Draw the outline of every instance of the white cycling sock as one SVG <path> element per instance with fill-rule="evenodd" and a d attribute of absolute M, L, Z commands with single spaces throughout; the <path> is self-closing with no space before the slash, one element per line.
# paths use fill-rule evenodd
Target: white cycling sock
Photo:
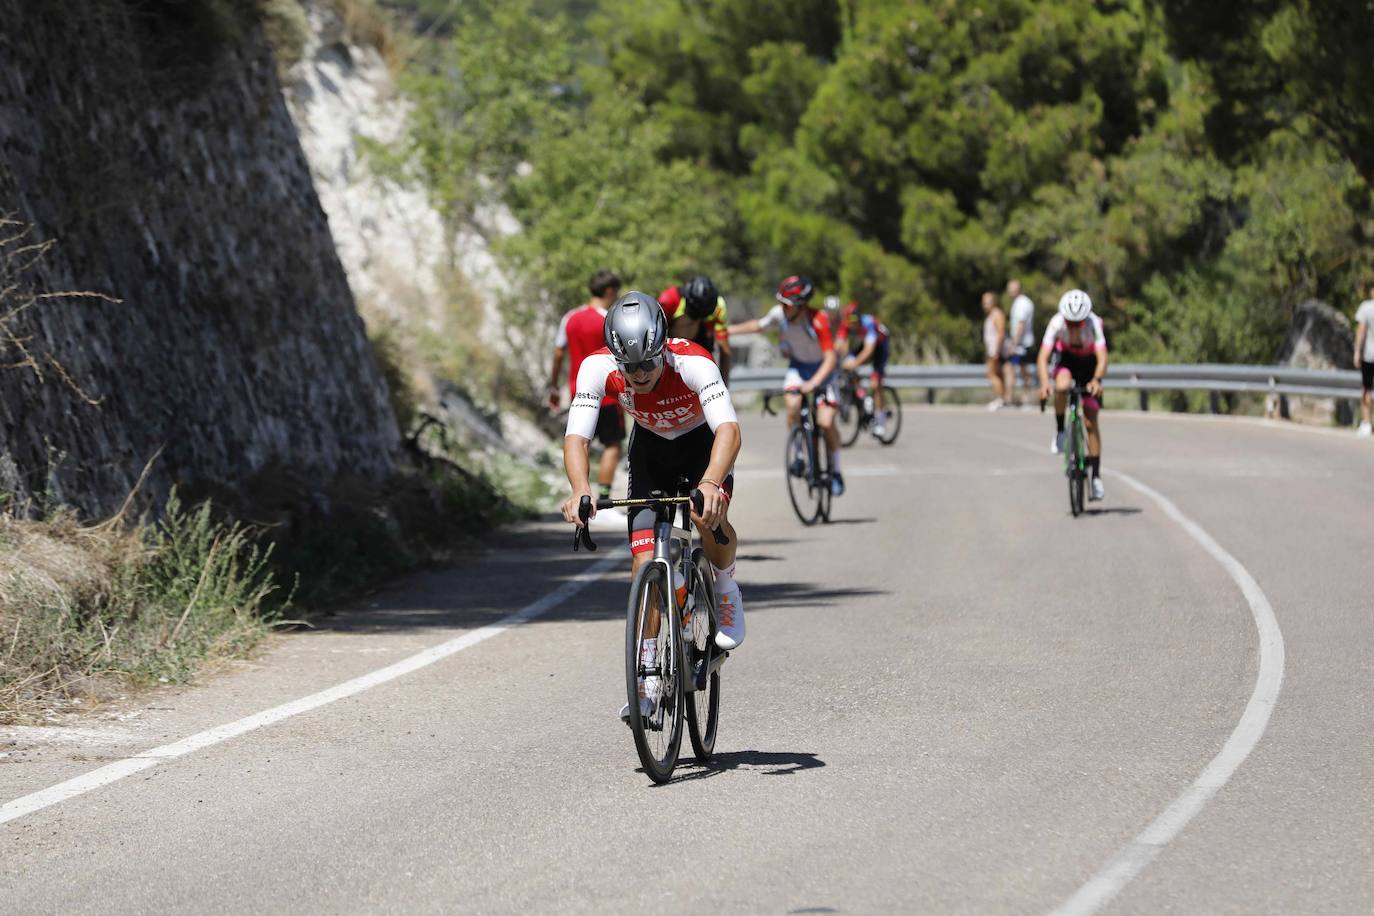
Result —
<path fill-rule="evenodd" d="M 837 450 L 830 453 L 830 468 L 832 472 L 840 472 L 840 454 Z"/>
<path fill-rule="evenodd" d="M 732 603 L 738 608 L 742 607 L 742 598 L 739 586 L 734 577 L 736 569 L 736 564 L 732 563 L 725 569 L 716 568 L 712 563 L 712 568 L 715 573 L 715 590 L 717 595 L 727 595 L 732 599 Z"/>

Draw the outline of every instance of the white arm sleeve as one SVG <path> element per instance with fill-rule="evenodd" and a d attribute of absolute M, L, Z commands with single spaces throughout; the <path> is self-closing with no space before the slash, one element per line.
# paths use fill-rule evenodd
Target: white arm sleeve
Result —
<path fill-rule="evenodd" d="M 708 357 L 691 355 L 677 357 L 676 368 L 685 383 L 696 393 L 701 404 L 704 416 L 713 433 L 721 423 L 739 422 L 727 388 L 723 381 L 717 364 Z"/>
<path fill-rule="evenodd" d="M 784 321 L 784 311 L 782 305 L 778 304 L 773 307 L 759 319 L 760 328 L 765 330 L 776 326 L 780 326 Z"/>
<path fill-rule="evenodd" d="M 608 375 L 616 369 L 613 358 L 607 354 L 593 354 L 584 360 L 579 370 L 575 395 L 570 405 L 565 435 L 576 435 L 590 440 L 594 436 Z"/>

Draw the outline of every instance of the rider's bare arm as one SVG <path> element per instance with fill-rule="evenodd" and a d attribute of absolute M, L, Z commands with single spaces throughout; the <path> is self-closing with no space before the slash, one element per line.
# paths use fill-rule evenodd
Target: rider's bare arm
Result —
<path fill-rule="evenodd" d="M 564 456 L 565 471 L 572 490 L 571 497 L 562 505 L 562 511 L 566 521 L 579 524 L 578 508 L 582 497 L 591 495 L 589 448 L 590 440 L 586 437 L 574 434 L 565 435 L 563 452 Z M 595 516 L 595 504 L 591 513 Z"/>
<path fill-rule="evenodd" d="M 873 354 L 876 350 L 877 341 L 875 337 L 865 337 L 864 342 L 859 352 L 846 360 L 846 366 L 852 367 L 864 364 Z"/>
<path fill-rule="evenodd" d="M 802 393 L 809 393 L 817 388 L 823 382 L 828 379 L 829 374 L 833 371 L 838 361 L 836 352 L 832 349 L 824 352 L 820 366 L 815 373 L 801 387 Z"/>
<path fill-rule="evenodd" d="M 715 429 L 711 458 L 698 486 L 703 494 L 703 508 L 699 517 L 707 528 L 713 529 L 723 522 L 728 504 L 722 491 L 720 483 L 730 472 L 734 465 L 741 447 L 741 432 L 738 422 L 724 422 Z"/>

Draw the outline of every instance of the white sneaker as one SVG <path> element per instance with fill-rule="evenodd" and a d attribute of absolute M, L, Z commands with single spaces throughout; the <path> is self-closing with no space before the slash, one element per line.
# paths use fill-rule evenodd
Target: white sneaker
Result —
<path fill-rule="evenodd" d="M 1101 501 L 1104 497 L 1104 488 L 1102 480 L 1099 475 L 1091 478 L 1091 490 L 1090 499 L 1093 501 Z"/>
<path fill-rule="evenodd" d="M 1059 431 L 1053 437 L 1050 450 L 1051 454 L 1062 454 L 1065 436 L 1065 431 Z"/>
<path fill-rule="evenodd" d="M 641 719 L 646 721 L 653 718 L 655 710 L 655 700 L 645 697 L 640 697 L 639 702 Z M 627 703 L 622 706 L 619 714 L 622 721 L 629 725 L 629 704 Z"/>
<path fill-rule="evenodd" d="M 995 411 L 1003 407 L 1005 403 L 1002 398 L 995 398 L 989 402 L 986 409 L 989 411 Z"/>
<path fill-rule="evenodd" d="M 743 642 L 745 635 L 745 625 L 742 601 L 737 583 L 734 588 L 729 591 L 722 592 L 717 595 L 717 614 L 719 625 L 715 640 L 718 647 L 727 651 L 735 649 Z"/>
<path fill-rule="evenodd" d="M 1357 432 L 1357 436 L 1364 437 L 1370 437 L 1374 430 L 1369 422 L 1362 422 L 1359 426 Z"/>
<path fill-rule="evenodd" d="M 880 438 L 886 436 L 887 432 L 887 411 L 884 411 L 876 417 L 870 429 L 874 436 Z"/>

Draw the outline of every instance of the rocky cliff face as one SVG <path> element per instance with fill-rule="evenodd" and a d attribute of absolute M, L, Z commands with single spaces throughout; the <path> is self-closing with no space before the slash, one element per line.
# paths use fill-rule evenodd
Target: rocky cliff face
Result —
<path fill-rule="evenodd" d="M 21 499 L 44 495 L 98 515 L 119 506 L 149 459 L 162 450 L 146 486 L 156 496 L 177 483 L 243 488 L 259 471 L 275 465 L 323 484 L 345 472 L 379 479 L 392 469 L 398 444 L 396 424 L 264 43 L 250 17 L 225 0 L 103 0 L 99 3 L 0 2 L 0 211 L 29 233 L 4 244 L 0 374 L 0 488 Z M 111 298 L 52 296 L 44 294 L 81 291 Z M 31 243 L 51 243 L 46 251 L 24 250 Z"/>

